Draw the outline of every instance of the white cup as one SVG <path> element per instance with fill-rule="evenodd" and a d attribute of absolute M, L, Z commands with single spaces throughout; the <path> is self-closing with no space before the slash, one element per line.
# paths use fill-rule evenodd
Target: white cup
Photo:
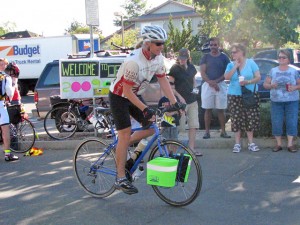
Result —
<path fill-rule="evenodd" d="M 244 76 L 239 76 L 239 82 L 245 81 L 243 80 L 245 79 Z"/>

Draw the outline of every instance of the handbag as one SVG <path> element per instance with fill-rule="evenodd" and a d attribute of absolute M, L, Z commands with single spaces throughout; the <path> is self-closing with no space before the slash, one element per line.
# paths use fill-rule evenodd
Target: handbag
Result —
<path fill-rule="evenodd" d="M 258 106 L 259 99 L 255 92 L 256 88 L 256 84 L 255 84 L 253 92 L 252 91 L 248 89 L 244 86 L 241 87 L 242 97 L 242 104 L 244 108 L 254 108 Z M 240 71 L 238 67 L 237 70 L 238 76 L 240 76 Z"/>

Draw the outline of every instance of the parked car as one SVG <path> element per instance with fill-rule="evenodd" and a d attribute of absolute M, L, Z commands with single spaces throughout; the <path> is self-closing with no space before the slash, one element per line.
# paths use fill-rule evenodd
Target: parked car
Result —
<path fill-rule="evenodd" d="M 46 65 L 39 78 L 35 87 L 34 95 L 34 99 L 37 113 L 38 117 L 43 118 L 45 117 L 47 113 L 51 108 L 50 100 L 50 96 L 60 95 L 60 88 L 59 65 L 59 60 L 54 60 L 56 61 L 51 62 Z M 150 85 L 142 95 L 147 104 L 151 106 L 157 106 L 158 101 L 162 96 L 163 94 L 159 86 L 155 77 L 150 81 Z M 108 54 L 102 54 L 97 57 L 113 58 L 115 63 L 116 57 L 123 60 L 127 57 L 123 54 L 120 55 L 116 54 L 112 55 Z M 166 59 L 166 64 L 170 65 L 170 61 Z M 89 102 L 91 101 L 86 101 Z"/>
<path fill-rule="evenodd" d="M 277 60 L 278 50 L 276 49 L 269 49 L 271 50 L 267 50 L 261 51 L 256 53 L 253 58 L 255 59 L 258 58 L 263 58 Z M 295 66 L 300 67 L 300 50 L 294 49 L 292 49 L 288 48 L 289 52 L 290 52 L 291 58 L 290 63 Z"/>
<path fill-rule="evenodd" d="M 254 58 L 254 60 L 258 66 L 260 71 L 261 77 L 261 79 L 259 83 L 258 84 L 258 91 L 260 98 L 262 101 L 269 100 L 270 98 L 270 90 L 264 88 L 263 85 L 264 81 L 266 77 L 269 73 L 272 68 L 278 66 L 279 64 L 277 60 L 270 59 L 264 58 Z M 292 67 L 297 70 L 299 70 L 298 71 L 300 75 L 300 68 L 293 65 L 290 65 L 290 67 Z"/>

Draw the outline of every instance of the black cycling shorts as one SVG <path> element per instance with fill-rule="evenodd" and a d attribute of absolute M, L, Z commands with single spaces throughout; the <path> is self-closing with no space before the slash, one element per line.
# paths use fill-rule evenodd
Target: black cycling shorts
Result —
<path fill-rule="evenodd" d="M 109 99 L 111 111 L 113 116 L 116 127 L 116 130 L 121 130 L 126 128 L 131 127 L 130 115 L 137 121 L 140 123 L 142 122 L 144 118 L 143 113 L 140 109 L 133 104 L 126 98 L 114 94 L 110 92 L 109 93 Z M 145 101 L 139 96 L 139 99 L 143 102 Z"/>

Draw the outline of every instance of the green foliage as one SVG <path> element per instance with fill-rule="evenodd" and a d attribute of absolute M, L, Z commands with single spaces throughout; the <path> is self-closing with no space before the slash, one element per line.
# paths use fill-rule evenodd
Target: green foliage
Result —
<path fill-rule="evenodd" d="M 286 43 L 290 41 L 290 42 L 299 43 L 299 32 L 296 31 L 296 28 L 299 27 L 300 22 L 299 11 L 299 1 L 289 0 L 281 1 L 283 0 L 253 0 L 256 6 L 258 11 L 257 18 L 261 20 L 263 24 L 261 24 L 264 29 L 265 35 L 260 37 L 263 41 L 268 42 L 273 44 L 276 49 L 282 46 Z"/>
<path fill-rule="evenodd" d="M 203 18 L 203 22 L 199 27 L 199 32 L 200 36 L 210 37 L 217 36 L 222 30 L 226 24 L 232 20 L 232 15 L 231 8 L 235 0 L 194 0 L 194 2 L 196 9 L 197 13 Z"/>
<path fill-rule="evenodd" d="M 135 47 L 136 43 L 138 42 L 138 38 L 139 30 L 137 29 L 133 29 L 125 31 L 124 32 L 124 45 L 127 47 Z M 110 39 L 109 39 L 108 43 L 110 44 L 112 42 L 117 45 L 120 46 L 122 46 L 122 35 L 120 34 L 116 34 Z M 113 49 L 115 48 L 112 46 L 106 46 L 102 48 Z"/>
<path fill-rule="evenodd" d="M 7 33 L 12 32 L 15 30 L 16 24 L 12 22 L 8 21 L 0 25 L 0 35 L 3 35 Z"/>
<path fill-rule="evenodd" d="M 123 7 L 126 13 L 123 17 L 123 22 L 124 26 L 126 26 L 130 24 L 130 22 L 126 21 L 128 19 L 137 17 L 145 13 L 146 12 L 146 8 L 147 0 L 126 0 L 124 5 L 121 5 L 122 9 Z M 121 26 L 121 18 L 120 16 L 116 16 L 113 22 L 115 26 Z"/>
<path fill-rule="evenodd" d="M 185 19 L 183 18 L 182 17 L 181 24 L 182 29 L 175 27 L 173 22 L 172 17 L 170 17 L 168 27 L 169 27 L 168 40 L 167 39 L 166 44 L 167 48 L 164 50 L 167 51 L 171 48 L 174 52 L 178 52 L 181 48 L 188 48 L 191 46 L 189 45 L 193 43 L 192 29 L 191 20 L 189 19 L 187 24 L 185 23 Z"/>
<path fill-rule="evenodd" d="M 269 102 L 264 102 L 260 104 L 260 127 L 259 131 L 256 131 L 255 134 L 256 137 L 273 137 L 272 132 L 271 115 L 270 110 L 271 104 L 270 100 Z M 300 118 L 298 115 L 298 128 L 300 125 Z M 285 135 L 285 125 L 284 123 L 283 127 L 284 137 Z M 300 133 L 300 129 L 298 132 L 298 137 Z"/>
<path fill-rule="evenodd" d="M 80 23 L 77 21 L 73 21 L 70 26 L 69 28 L 65 29 L 66 32 L 70 34 L 89 34 L 90 32 L 90 27 L 81 23 Z M 93 32 L 94 34 L 98 34 L 101 35 L 101 31 L 98 28 L 98 27 L 93 26 Z"/>
<path fill-rule="evenodd" d="M 203 53 L 199 51 L 192 51 L 190 52 L 192 60 L 192 64 L 193 64 L 197 66 L 198 66 L 200 62 L 201 57 L 202 59 Z"/>

